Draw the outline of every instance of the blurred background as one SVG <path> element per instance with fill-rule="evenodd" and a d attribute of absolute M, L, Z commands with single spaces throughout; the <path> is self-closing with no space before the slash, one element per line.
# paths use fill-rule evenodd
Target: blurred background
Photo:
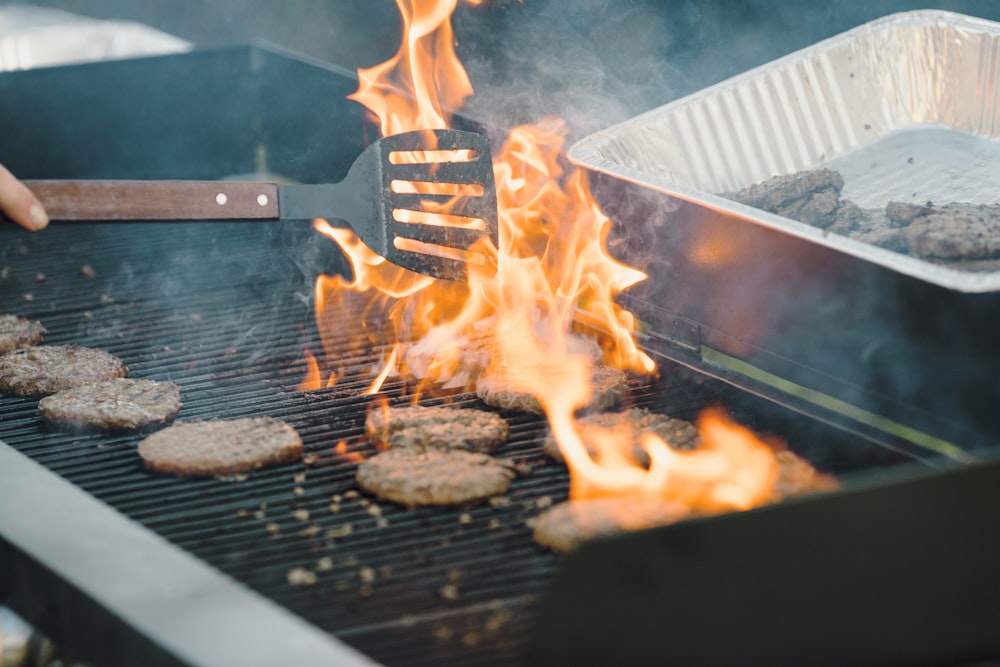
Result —
<path fill-rule="evenodd" d="M 847 0 L 805 3 L 794 0 L 495 0 L 479 7 L 460 5 L 453 21 L 460 54 L 477 91 L 466 111 L 502 125 L 536 120 L 549 113 L 568 119 L 575 133 L 585 133 L 626 118 L 886 14 L 917 9 L 943 9 L 1000 21 L 1000 3 L 986 0 L 907 1 L 903 0 Z M 19 5 L 58 9 L 93 18 L 136 21 L 201 46 L 229 45 L 263 40 L 319 60 L 352 69 L 378 64 L 394 54 L 399 45 L 400 19 L 394 0 L 183 0 L 168 2 L 149 0 L 40 0 Z"/>

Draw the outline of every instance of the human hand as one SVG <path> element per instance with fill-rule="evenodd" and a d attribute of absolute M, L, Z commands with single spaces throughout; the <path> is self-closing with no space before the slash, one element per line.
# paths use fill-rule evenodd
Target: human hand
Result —
<path fill-rule="evenodd" d="M 49 219 L 41 204 L 32 192 L 2 165 L 0 165 L 0 211 L 16 223 L 29 230 L 36 231 L 44 228 L 48 225 Z"/>

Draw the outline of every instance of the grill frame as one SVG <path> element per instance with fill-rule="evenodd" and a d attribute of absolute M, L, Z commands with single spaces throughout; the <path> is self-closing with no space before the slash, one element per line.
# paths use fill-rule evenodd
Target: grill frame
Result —
<path fill-rule="evenodd" d="M 344 335 L 335 368 L 345 380 L 331 389 L 300 393 L 293 388 L 304 375 L 303 348 L 320 349 L 308 297 L 315 272 L 345 272 L 344 258 L 313 236 L 307 222 L 276 225 L 253 223 L 88 225 L 31 235 L 11 227 L 0 230 L 0 262 L 13 270 L 0 287 L 4 303 L 50 327 L 49 343 L 75 342 L 123 353 L 135 376 L 174 380 L 183 387 L 185 406 L 180 416 L 240 417 L 264 413 L 290 420 L 303 434 L 309 453 L 319 457 L 302 483 L 291 477 L 303 468 L 290 465 L 255 473 L 242 483 L 168 478 L 144 473 L 130 449 L 137 435 L 68 437 L 40 426 L 31 399 L 0 398 L 0 438 L 59 474 L 45 483 L 74 484 L 110 505 L 123 506 L 131 530 L 159 532 L 227 576 L 242 562 L 261 560 L 239 576 L 242 586 L 260 590 L 276 586 L 289 568 L 314 564 L 330 548 L 372 546 L 373 562 L 335 563 L 335 575 L 315 587 L 287 588 L 274 599 L 297 614 L 305 603 L 330 604 L 307 621 L 386 664 L 508 664 L 519 662 L 548 582 L 561 570 L 563 560 L 533 545 L 524 522 L 544 496 L 559 501 L 569 485 L 564 468 L 546 463 L 540 449 L 545 424 L 536 417 L 504 413 L 512 422 L 510 444 L 500 454 L 531 465 L 533 473 L 515 481 L 510 507 L 471 507 L 469 524 L 460 522 L 461 511 L 384 509 L 391 525 L 380 529 L 358 499 L 342 504 L 341 515 L 326 514 L 322 530 L 352 522 L 357 530 L 330 547 L 314 545 L 288 514 L 293 507 L 322 512 L 331 495 L 353 490 L 353 465 L 329 452 L 337 440 L 347 439 L 349 453 L 369 453 L 371 447 L 360 438 L 366 405 L 357 401 L 383 348 Z M 338 181 L 363 145 L 367 125 L 360 108 L 343 97 L 355 88 L 350 74 L 268 48 L 254 46 L 0 75 L 0 126 L 26 127 L 27 133 L 0 136 L 0 160 L 25 178 L 217 178 L 240 172 L 273 171 L 307 182 Z M 45 556 L 14 543 L 0 521 L 0 554 L 19 565 L 0 573 L 0 599 L 21 590 L 10 605 L 54 637 L 68 653 L 99 664 L 144 651 L 164 664 L 214 664 L 154 635 L 110 598 L 110 588 L 80 589 L 69 574 L 44 567 Z M 664 360 L 663 379 L 635 384 L 634 403 L 691 417 L 706 403 L 722 402 L 743 422 L 760 431 L 781 434 L 822 469 L 850 475 L 901 465 L 913 457 L 863 433 L 845 431 Z M 438 596 L 456 555 L 474 554 L 478 560 L 462 581 L 460 599 L 451 604 Z M 412 399 L 414 387 L 395 378 L 381 392 L 395 403 Z M 262 554 L 250 556 L 256 537 L 230 551 L 229 535 L 256 531 L 263 543 Z M 373 595 L 361 596 L 357 570 L 366 565 L 377 571 Z M 366 615 L 365 604 L 389 599 L 401 608 L 389 616 Z M 478 404 L 474 396 L 452 392 L 423 400 Z M 261 497 L 269 499 L 265 519 L 236 516 L 238 510 L 256 511 Z M 404 528 L 409 540 L 403 550 L 381 536 Z M 84 618 L 92 635 L 116 638 L 99 646 L 78 629 Z M 190 74 L 183 87 L 167 90 L 155 83 Z M 14 486 L 0 487 L 4 505 L 19 502 Z M 114 145 L 98 142 L 101 127 L 115 128 Z M 272 540 L 263 528 L 270 519 L 281 524 L 281 534 Z M 405 564 L 384 575 L 381 569 L 390 556 Z M 80 265 L 93 264 L 97 279 L 81 279 Z M 308 550 L 291 560 L 281 550 L 290 545 Z M 169 139 L 190 130 L 195 135 L 175 146 Z M 337 577 L 352 577 L 347 590 L 336 590 Z M 178 506 L 164 517 L 164 493 Z M 29 120 L 18 106 L 26 100 L 34 113 Z M 65 108 L 82 110 L 63 125 Z M 339 316 L 353 322 L 350 303 Z M 500 528 L 491 534 L 489 520 L 500 519 Z M 138 113 L 129 100 L 146 99 Z"/>

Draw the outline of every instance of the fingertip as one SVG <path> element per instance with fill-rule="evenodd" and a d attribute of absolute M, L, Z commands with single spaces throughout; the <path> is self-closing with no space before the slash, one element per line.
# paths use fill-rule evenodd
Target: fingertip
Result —
<path fill-rule="evenodd" d="M 31 205 L 28 212 L 28 216 L 31 228 L 36 231 L 41 230 L 47 227 L 49 223 L 49 217 L 41 205 L 36 203 Z"/>

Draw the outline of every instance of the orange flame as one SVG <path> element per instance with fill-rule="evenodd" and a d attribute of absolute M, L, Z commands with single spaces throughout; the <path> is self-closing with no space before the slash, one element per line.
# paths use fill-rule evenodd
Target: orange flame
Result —
<path fill-rule="evenodd" d="M 634 436 L 621 430 L 586 434 L 589 442 L 598 443 L 599 454 L 592 458 L 585 448 L 573 414 L 590 400 L 592 366 L 598 362 L 643 373 L 655 372 L 655 364 L 635 343 L 636 318 L 615 303 L 615 295 L 647 277 L 610 257 L 606 244 L 611 225 L 592 195 L 584 172 L 568 169 L 561 155 L 568 129 L 561 120 L 550 118 L 534 125 L 515 127 L 494 159 L 500 227 L 495 269 L 471 264 L 467 283 L 439 281 L 401 269 L 368 249 L 353 233 L 316 220 L 315 228 L 338 244 L 351 262 L 354 279 L 321 276 L 316 285 L 317 323 L 322 322 L 331 297 L 346 291 L 367 294 L 394 322 L 397 346 L 371 388 L 374 393 L 396 365 L 405 365 L 418 378 L 448 386 L 470 386 L 481 372 L 501 371 L 515 389 L 536 396 L 543 408 L 571 472 L 571 497 L 582 498 L 615 495 L 644 495 L 676 500 L 705 512 L 747 508 L 773 499 L 779 472 L 773 451 L 746 429 L 730 421 L 721 411 L 707 411 L 698 422 L 704 446 L 695 452 L 675 452 L 653 435 L 640 441 L 651 461 L 647 468 L 623 455 L 615 443 Z M 458 0 L 397 0 L 404 24 L 404 41 L 396 56 L 382 65 L 359 71 L 360 88 L 352 97 L 377 115 L 383 134 L 448 127 L 448 116 L 473 90 L 455 51 L 450 19 Z M 580 316 L 600 329 L 599 346 L 571 330 Z M 320 326 L 325 347 L 331 342 Z"/>

